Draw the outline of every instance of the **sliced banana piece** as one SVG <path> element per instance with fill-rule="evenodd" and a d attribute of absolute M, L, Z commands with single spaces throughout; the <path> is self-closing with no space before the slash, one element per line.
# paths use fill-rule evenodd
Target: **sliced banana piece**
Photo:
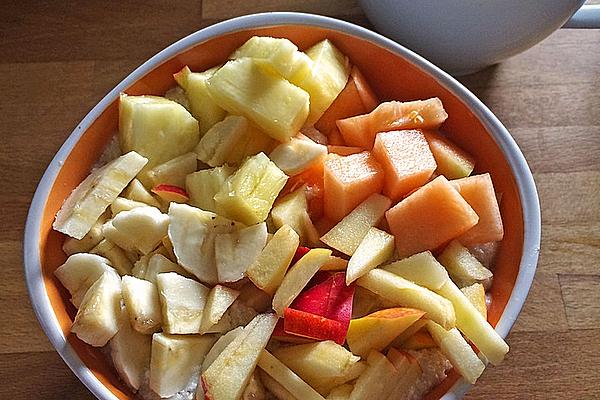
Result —
<path fill-rule="evenodd" d="M 128 313 L 129 319 L 127 323 L 138 332 L 145 334 L 152 334 L 160 329 L 162 319 L 161 314 L 161 308 L 157 288 L 155 284 L 146 280 L 136 278 L 132 276 L 124 276 L 122 279 L 122 296 Z"/>
<path fill-rule="evenodd" d="M 267 227 L 265 221 L 230 233 L 218 234 L 215 240 L 215 256 L 219 282 L 235 282 L 243 278 L 248 267 L 252 265 L 267 243 Z"/>
<path fill-rule="evenodd" d="M 169 223 L 169 217 L 161 212 L 158 208 L 149 206 L 145 207 L 139 207 L 126 211 L 119 212 L 112 220 L 108 221 L 104 224 L 102 229 L 104 236 L 115 243 L 120 247 L 129 251 L 138 251 L 144 254 L 148 254 L 158 246 L 164 236 L 166 236 Z"/>
<path fill-rule="evenodd" d="M 106 258 L 110 261 L 110 265 L 114 267 L 120 275 L 128 275 L 132 269 L 133 265 L 126 252 L 111 241 L 107 239 L 104 239 L 94 247 L 90 252 L 91 253 L 99 255 Z"/>
<path fill-rule="evenodd" d="M 114 160 L 103 167 L 92 172 L 68 197 L 57 214 L 53 225 L 53 229 L 80 240 L 88 233 L 99 217 L 146 164 L 149 160 L 136 152 L 132 151 Z"/>
<path fill-rule="evenodd" d="M 80 240 L 71 237 L 67 237 L 64 242 L 62 248 L 65 253 L 69 256 L 78 253 L 84 253 L 88 252 L 104 239 L 102 232 L 102 226 L 108 219 L 108 213 L 104 212 L 94 224 L 86 235 Z"/>
<path fill-rule="evenodd" d="M 206 332 L 209 328 L 217 323 L 226 311 L 236 299 L 239 296 L 240 292 L 228 287 L 220 285 L 217 285 L 210 290 L 204 310 L 200 329 L 200 333 Z"/>

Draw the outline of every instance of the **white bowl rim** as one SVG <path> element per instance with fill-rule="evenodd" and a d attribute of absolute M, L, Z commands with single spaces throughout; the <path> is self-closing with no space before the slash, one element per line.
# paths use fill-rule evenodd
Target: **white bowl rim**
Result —
<path fill-rule="evenodd" d="M 540 206 L 533 176 L 525 159 L 515 141 L 497 117 L 473 94 L 454 78 L 414 52 L 381 35 L 360 26 L 333 18 L 312 14 L 292 12 L 267 12 L 242 16 L 220 22 L 197 31 L 175 42 L 139 66 L 108 93 L 83 119 L 63 144 L 47 168 L 39 183 L 31 203 L 26 222 L 24 234 L 24 265 L 25 279 L 34 311 L 39 322 L 50 341 L 64 361 L 87 388 L 99 399 L 116 400 L 116 396 L 98 380 L 78 356 L 63 334 L 46 292 L 42 275 L 39 244 L 40 222 L 49 193 L 65 160 L 85 131 L 118 96 L 122 92 L 147 73 L 164 62 L 198 44 L 218 36 L 247 29 L 287 25 L 302 25 L 333 29 L 367 40 L 402 57 L 424 71 L 467 105 L 488 130 L 508 161 L 517 184 L 523 212 L 524 232 L 523 251 L 518 275 L 510 297 L 496 328 L 501 337 L 506 337 L 520 313 L 533 280 L 540 250 L 541 230 Z M 461 379 L 441 398 L 445 400 L 461 399 L 471 385 Z"/>

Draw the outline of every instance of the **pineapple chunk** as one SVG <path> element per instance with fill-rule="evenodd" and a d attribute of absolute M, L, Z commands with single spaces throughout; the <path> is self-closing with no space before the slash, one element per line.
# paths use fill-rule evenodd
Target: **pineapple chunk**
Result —
<path fill-rule="evenodd" d="M 222 67 L 207 81 L 209 93 L 216 103 L 231 113 L 245 116 L 263 129 L 265 133 L 278 140 L 285 141 L 297 133 L 305 122 L 309 109 L 309 96 L 306 92 L 279 76 L 272 73 L 262 66 L 265 62 L 257 59 L 247 58 L 242 58 L 228 62 Z"/>
<path fill-rule="evenodd" d="M 193 151 L 185 154 L 168 161 L 153 168 L 147 172 L 149 183 L 150 181 L 152 188 L 160 184 L 166 184 L 180 187 L 184 187 L 186 176 L 197 170 L 197 155 Z"/>
<path fill-rule="evenodd" d="M 122 280 L 122 295 L 129 317 L 129 322 L 132 328 L 143 334 L 150 334 L 155 332 L 160 329 L 161 321 L 161 308 L 159 300 L 157 288 L 154 283 L 141 279 L 130 276 L 125 276 Z"/>
<path fill-rule="evenodd" d="M 206 82 L 220 67 L 214 67 L 202 72 L 193 72 L 186 66 L 179 72 L 174 75 L 175 80 L 185 91 L 189 105 L 190 113 L 198 120 L 199 130 L 201 135 L 208 131 L 214 124 L 222 120 L 226 116 L 226 112 L 213 101 L 209 94 Z"/>
<path fill-rule="evenodd" d="M 371 227 L 348 262 L 346 277 L 346 284 L 348 285 L 366 273 L 389 259 L 393 255 L 394 249 L 394 236 L 375 227 Z"/>
<path fill-rule="evenodd" d="M 482 284 L 478 283 L 474 283 L 473 285 L 462 288 L 460 289 L 463 293 L 476 308 L 481 314 L 483 318 L 487 320 L 487 308 L 486 301 L 485 290 Z"/>
<path fill-rule="evenodd" d="M 318 235 L 314 239 L 312 232 L 315 228 L 310 219 L 306 197 L 306 187 L 302 186 L 293 192 L 283 197 L 275 203 L 271 211 L 271 217 L 276 230 L 285 225 L 291 227 L 299 236 L 301 245 L 314 245 L 318 240 Z"/>
<path fill-rule="evenodd" d="M 214 198 L 215 194 L 219 192 L 222 187 L 229 176 L 233 174 L 236 168 L 225 165 L 224 166 L 203 170 L 189 174 L 186 178 L 185 186 L 190 198 L 190 204 L 203 210 L 216 212 L 216 206 Z"/>
<path fill-rule="evenodd" d="M 310 94 L 310 111 L 306 123 L 308 125 L 314 124 L 323 114 L 327 108 L 331 105 L 340 92 L 344 89 L 350 73 L 350 66 L 348 58 L 341 53 L 327 38 L 307 50 L 306 53 L 313 61 L 310 72 L 303 79 L 297 80 L 293 80 L 292 82 Z"/>
<path fill-rule="evenodd" d="M 148 162 L 142 171 L 147 171 L 155 166 L 170 160 L 178 156 L 192 151 L 200 139 L 198 123 L 186 109 L 178 103 L 157 96 L 129 96 L 123 93 L 120 97 L 119 110 L 119 136 L 121 149 L 124 153 L 133 150 L 148 158 Z M 140 177 L 144 177 L 143 172 Z"/>
<path fill-rule="evenodd" d="M 384 266 L 381 268 L 431 290 L 438 290 L 448 279 L 448 274 L 446 270 L 435 258 L 430 251 L 426 251 L 411 256 Z"/>
<path fill-rule="evenodd" d="M 287 176 L 262 152 L 247 159 L 235 173 L 229 177 L 221 189 L 214 197 L 218 214 L 222 215 L 249 225 L 256 224 L 265 220 L 277 196 L 287 181 Z"/>
<path fill-rule="evenodd" d="M 232 165 L 239 165 L 245 157 L 256 154 L 262 151 L 269 151 L 273 146 L 273 140 L 258 129 L 246 118 L 242 116 L 230 115 L 210 128 L 199 142 L 195 152 L 198 154 L 198 159 L 212 167 L 220 166 L 226 163 Z"/>
<path fill-rule="evenodd" d="M 244 228 L 234 232 L 218 234 L 215 239 L 215 256 L 219 282 L 234 282 L 238 281 L 244 277 L 247 269 L 256 259 L 267 243 L 267 230 L 266 223 L 263 222 L 258 224 Z"/>
<path fill-rule="evenodd" d="M 280 144 L 269 154 L 269 158 L 284 172 L 289 175 L 295 175 L 301 172 L 320 160 L 327 155 L 327 147 L 317 143 L 302 134 L 298 134 L 286 142 Z"/>
<path fill-rule="evenodd" d="M 461 245 L 458 241 L 453 240 L 439 256 L 439 260 L 446 268 L 452 280 L 460 287 L 468 286 L 478 282 L 482 282 L 492 278 L 492 272 L 486 268 L 470 253 L 468 249 Z"/>

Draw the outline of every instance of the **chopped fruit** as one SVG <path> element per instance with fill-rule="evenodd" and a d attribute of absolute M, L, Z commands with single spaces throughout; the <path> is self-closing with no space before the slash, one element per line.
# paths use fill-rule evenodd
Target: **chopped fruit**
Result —
<path fill-rule="evenodd" d="M 169 100 L 173 101 L 180 104 L 188 110 L 190 109 L 190 106 L 184 90 L 179 86 L 174 86 L 165 92 L 164 97 Z"/>
<path fill-rule="evenodd" d="M 463 178 L 469 176 L 473 170 L 475 165 L 475 159 L 449 140 L 435 131 L 425 131 L 424 133 L 432 153 L 435 159 L 437 166 L 436 173 L 443 175 L 448 179 L 454 179 Z"/>
<path fill-rule="evenodd" d="M 273 140 L 268 136 L 262 132 L 243 116 L 229 115 L 223 120 L 218 122 L 209 129 L 197 145 L 196 152 L 198 155 L 198 159 L 212 167 L 220 166 L 224 164 L 235 165 L 239 165 L 245 157 L 256 154 L 262 151 L 267 153 L 273 146 Z"/>
<path fill-rule="evenodd" d="M 461 288 L 461 290 L 465 296 L 476 308 L 481 314 L 483 318 L 487 320 L 487 310 L 485 290 L 483 285 L 479 283 L 475 283 L 471 285 Z"/>
<path fill-rule="evenodd" d="M 266 350 L 263 350 L 258 361 L 258 366 L 288 391 L 295 394 L 293 395 L 297 398 L 312 400 L 324 400 L 324 398 L 283 363 Z"/>
<path fill-rule="evenodd" d="M 161 273 L 174 272 L 180 275 L 187 277 L 191 277 L 193 276 L 176 263 L 173 262 L 163 255 L 161 254 L 153 254 L 148 260 L 146 268 L 144 275 L 144 279 L 151 282 L 156 283 L 157 276 Z"/>
<path fill-rule="evenodd" d="M 212 335 L 168 335 L 164 333 L 157 333 L 152 336 L 152 351 L 150 369 L 150 388 L 163 398 L 172 396 L 186 388 L 190 380 L 199 373 L 205 356 L 216 341 L 216 337 Z"/>
<path fill-rule="evenodd" d="M 313 234 L 316 229 L 313 224 L 308 213 L 308 204 L 306 198 L 306 187 L 302 186 L 293 192 L 279 199 L 274 205 L 271 211 L 271 216 L 274 226 L 278 229 L 285 225 L 289 226 L 299 235 L 300 243 L 304 244 L 313 245 L 319 241 L 318 234 Z"/>
<path fill-rule="evenodd" d="M 414 323 L 394 339 L 390 346 L 391 347 L 402 347 L 403 343 L 407 341 L 411 337 L 424 327 L 427 321 L 425 318 L 421 318 Z"/>
<path fill-rule="evenodd" d="M 283 315 L 284 309 L 288 307 L 324 263 L 328 261 L 331 251 L 324 249 L 312 249 L 295 264 L 289 270 L 282 281 L 275 294 L 273 300 L 273 308 L 279 316 Z"/>
<path fill-rule="evenodd" d="M 384 266 L 381 268 L 431 290 L 437 290 L 445 283 L 448 278 L 448 273 L 444 267 L 435 258 L 430 251 L 426 251 L 411 256 Z"/>
<path fill-rule="evenodd" d="M 238 281 L 244 277 L 249 266 L 253 264 L 260 254 L 267 242 L 267 230 L 266 223 L 262 222 L 233 232 L 217 234 L 215 240 L 214 248 L 216 264 L 219 282 L 234 282 Z"/>
<path fill-rule="evenodd" d="M 128 211 L 138 207 L 144 207 L 148 206 L 148 204 L 141 202 L 133 200 L 128 199 L 123 197 L 117 197 L 113 203 L 110 206 L 111 213 L 113 218 L 121 211 Z"/>
<path fill-rule="evenodd" d="M 384 171 L 369 151 L 347 156 L 340 156 L 330 153 L 325 160 L 324 167 L 324 208 L 325 216 L 334 221 L 339 221 L 347 215 L 357 206 L 372 194 L 380 192 L 383 186 Z"/>
<path fill-rule="evenodd" d="M 316 143 L 323 145 L 327 145 L 328 143 L 328 139 L 326 135 L 325 135 L 313 126 L 304 126 L 300 131 L 301 134 L 304 135 Z"/>
<path fill-rule="evenodd" d="M 272 338 L 280 342 L 287 343 L 299 344 L 304 343 L 313 343 L 314 339 L 304 337 L 291 334 L 286 332 L 284 328 L 284 320 L 280 319 L 277 324 L 275 328 L 273 333 Z"/>
<path fill-rule="evenodd" d="M 349 399 L 352 400 L 386 399 L 394 388 L 393 382 L 397 382 L 400 377 L 399 373 L 391 362 L 383 355 L 373 349 L 369 354 L 367 359 L 368 367 L 358 378 Z"/>
<path fill-rule="evenodd" d="M 65 263 L 56 269 L 54 274 L 71 295 L 71 301 L 75 307 L 79 308 L 83 298 L 88 290 L 106 271 L 118 277 L 117 273 L 110 265 L 109 260 L 98 255 L 85 253 L 78 253 L 70 256 Z"/>
<path fill-rule="evenodd" d="M 454 327 L 455 323 L 455 313 L 451 302 L 445 298 L 423 287 L 417 285 L 390 272 L 378 269 L 370 271 L 365 275 L 358 279 L 357 284 L 377 294 L 399 306 L 404 306 L 424 310 L 427 314 L 425 317 L 437 322 L 441 325 L 448 328 Z"/>
<path fill-rule="evenodd" d="M 203 312 L 201 325 L 200 326 L 200 333 L 203 333 L 209 330 L 213 325 L 217 324 L 225 312 L 231 305 L 239 295 L 239 291 L 220 285 L 216 285 L 209 292 Z"/>
<path fill-rule="evenodd" d="M 63 244 L 62 249 L 67 256 L 70 256 L 77 253 L 84 253 L 88 252 L 104 239 L 102 232 L 102 225 L 107 221 L 108 217 L 107 213 L 103 213 L 98 219 L 83 238 L 79 240 L 71 237 L 66 238 Z M 113 202 L 110 207 L 112 212 Z M 117 197 L 116 201 L 121 198 Z"/>
<path fill-rule="evenodd" d="M 385 308 L 389 305 L 391 308 L 395 304 L 383 304 L 388 302 L 378 295 L 360 286 L 356 286 L 355 293 L 353 300 L 352 318 L 359 318 L 378 310 Z"/>
<path fill-rule="evenodd" d="M 338 145 L 328 145 L 327 147 L 328 153 L 331 153 L 336 154 L 342 156 L 346 156 L 354 154 L 360 153 L 365 150 L 359 147 L 354 147 Z"/>
<path fill-rule="evenodd" d="M 258 288 L 251 282 L 248 282 L 240 288 L 239 300 L 243 303 L 261 313 L 268 312 L 271 308 L 272 300 L 272 296 L 264 291 Z"/>
<path fill-rule="evenodd" d="M 228 177 L 234 173 L 235 168 L 225 165 L 224 166 L 198 171 L 188 175 L 186 179 L 185 187 L 190 197 L 189 203 L 194 206 L 207 211 L 216 212 L 216 206 L 214 196 L 220 191 Z"/>
<path fill-rule="evenodd" d="M 152 192 L 159 196 L 161 199 L 167 203 L 175 202 L 178 203 L 185 203 L 189 200 L 189 196 L 184 188 L 172 185 L 164 184 L 160 184 L 152 188 Z"/>
<path fill-rule="evenodd" d="M 259 369 L 255 368 L 241 396 L 241 400 L 265 400 L 267 395 L 266 390 L 260 378 Z"/>
<path fill-rule="evenodd" d="M 391 200 L 383 195 L 377 194 L 373 194 L 361 203 L 328 232 L 321 237 L 321 241 L 327 245 L 347 255 L 351 256 L 356 250 L 368 232 L 370 228 L 377 224 L 391 205 Z"/>
<path fill-rule="evenodd" d="M 133 266 L 126 254 L 124 250 L 108 239 L 104 239 L 89 252 L 98 255 L 108 259 L 110 261 L 110 265 L 114 267 L 120 275 L 125 275 L 129 273 Z"/>
<path fill-rule="evenodd" d="M 479 245 L 468 246 L 469 252 L 475 256 L 486 268 L 490 269 L 493 265 L 494 260 L 499 249 L 500 242 L 486 242 L 488 243 L 477 244 Z"/>
<path fill-rule="evenodd" d="M 140 207 L 127 211 L 123 211 L 118 214 L 111 220 L 104 224 L 102 230 L 105 237 L 116 244 L 123 249 L 131 251 L 139 251 L 143 254 L 148 254 L 158 246 L 164 236 L 166 236 L 169 223 L 169 217 L 158 209 L 154 207 L 146 206 L 148 207 Z"/>
<path fill-rule="evenodd" d="M 259 288 L 270 295 L 274 294 L 283 279 L 295 253 L 299 242 L 299 238 L 295 231 L 287 225 L 283 225 L 274 235 L 272 239 L 268 242 L 262 251 L 252 264 L 247 269 L 246 274 L 251 281 Z"/>
<path fill-rule="evenodd" d="M 155 198 L 138 179 L 133 179 L 123 192 L 122 196 L 128 199 L 144 203 L 153 207 L 160 208 L 161 206 L 160 202 Z"/>
<path fill-rule="evenodd" d="M 199 333 L 204 309 L 209 292 L 208 288 L 200 283 L 171 272 L 172 273 L 162 273 L 157 276 L 157 284 L 162 311 L 162 323 L 164 332 L 171 334 L 188 334 Z"/>
<path fill-rule="evenodd" d="M 331 256 L 328 261 L 328 262 L 324 264 L 321 268 L 321 271 L 345 271 L 347 268 L 348 264 L 348 260 L 346 260 L 342 258 L 334 256 Z"/>
<path fill-rule="evenodd" d="M 367 356 L 371 349 L 381 351 L 386 347 L 400 334 L 425 314 L 423 311 L 409 308 L 391 308 L 378 311 L 361 318 L 351 320 L 346 339 L 349 347 L 353 354 L 363 356 Z"/>
<path fill-rule="evenodd" d="M 409 337 L 402 343 L 402 347 L 406 349 L 413 350 L 420 350 L 420 349 L 436 347 L 437 345 L 433 340 L 430 334 L 425 331 L 426 330 L 421 329 Z"/>
<path fill-rule="evenodd" d="M 327 147 L 317 143 L 302 134 L 298 134 L 290 139 L 286 142 L 280 144 L 272 150 L 268 157 L 285 173 L 289 175 L 295 175 L 305 170 L 312 164 L 317 162 L 327 154 Z"/>
<path fill-rule="evenodd" d="M 501 215 L 494 187 L 489 173 L 486 173 L 452 181 L 451 182 L 461 195 L 479 216 L 479 220 L 477 224 L 459 237 L 458 240 L 466 246 L 489 242 L 493 242 L 502 240 L 504 233 Z"/>
<path fill-rule="evenodd" d="M 342 322 L 311 313 L 294 309 L 287 307 L 284 312 L 284 330 L 286 333 L 306 338 L 318 340 L 332 340 L 339 344 L 343 344 L 346 337 L 347 327 Z"/>
<path fill-rule="evenodd" d="M 186 66 L 179 72 L 174 74 L 174 78 L 184 90 L 188 101 L 191 114 L 198 120 L 199 131 L 202 136 L 212 126 L 226 117 L 226 111 L 217 105 L 210 95 L 207 86 L 207 80 L 217 71 L 219 67 L 211 68 L 203 72 L 193 72 Z"/>
<path fill-rule="evenodd" d="M 291 393 L 281 384 L 265 372 L 264 370 L 260 369 L 259 372 L 261 380 L 266 389 L 278 400 L 297 400 L 297 398 Z"/>
<path fill-rule="evenodd" d="M 295 264 L 297 262 L 308 253 L 311 249 L 307 247 L 303 246 L 298 246 L 295 251 L 292 261 L 292 264 Z"/>
<path fill-rule="evenodd" d="M 460 287 L 468 286 L 478 282 L 479 283 L 491 279 L 493 275 L 491 271 L 486 268 L 470 253 L 468 249 L 462 246 L 456 239 L 450 243 L 438 257 L 440 262 L 444 265 L 453 281 Z"/>
<path fill-rule="evenodd" d="M 479 350 L 492 364 L 497 365 L 502 361 L 509 349 L 508 345 L 463 293 L 450 279 L 437 293 L 451 301 L 456 313 L 456 326 Z"/>
<path fill-rule="evenodd" d="M 147 172 L 147 173 L 151 188 L 161 184 L 172 185 L 181 187 L 185 186 L 185 177 L 197 170 L 197 154 L 193 152 L 189 152 L 164 163 L 156 166 Z"/>
<path fill-rule="evenodd" d="M 348 400 L 354 387 L 352 384 L 343 384 L 331 390 L 331 391 L 327 397 L 327 400 Z"/>
<path fill-rule="evenodd" d="M 249 58 L 241 58 L 229 61 L 208 79 L 207 85 L 211 98 L 221 107 L 233 114 L 243 115 L 263 129 L 265 133 L 278 140 L 285 141 L 297 133 L 305 122 L 309 111 L 309 94 L 281 77 L 271 73 L 264 67 L 265 61 Z"/>
<path fill-rule="evenodd" d="M 350 284 L 361 276 L 391 258 L 394 251 L 394 237 L 386 232 L 373 227 L 371 227 L 353 254 L 349 261 L 346 276 L 346 284 Z"/>
<path fill-rule="evenodd" d="M 324 157 L 318 162 L 314 163 L 304 171 L 296 175 L 290 177 L 282 193 L 288 194 L 305 185 L 305 191 L 309 215 L 316 220 L 322 217 L 324 204 L 323 203 L 324 190 L 323 187 L 323 163 Z"/>
<path fill-rule="evenodd" d="M 76 239 L 81 239 L 87 234 L 107 208 L 112 203 L 135 176 L 147 164 L 148 159 L 135 152 L 129 152 L 112 161 L 99 169 L 92 171 L 88 177 L 80 183 L 64 202 L 57 214 L 53 225 L 54 229 Z"/>
<path fill-rule="evenodd" d="M 220 337 L 210 349 L 206 355 L 203 361 L 201 371 L 203 372 L 207 370 L 210 366 L 217 358 L 226 347 L 243 332 L 244 328 L 242 325 L 229 331 Z"/>
<path fill-rule="evenodd" d="M 443 176 L 439 176 L 430 182 L 418 189 L 392 208 L 386 212 L 386 218 L 392 232 L 396 238 L 396 246 L 399 257 L 405 257 L 427 250 L 432 250 L 465 232 L 477 224 L 479 218 L 473 209 Z"/>
<path fill-rule="evenodd" d="M 422 370 L 417 360 L 408 353 L 402 352 L 392 348 L 387 352 L 387 357 L 394 366 L 401 376 L 395 384 L 394 388 L 388 398 L 391 399 L 400 399 L 409 398 L 410 394 L 413 392 L 415 384 L 422 374 Z"/>
<path fill-rule="evenodd" d="M 244 329 L 242 333 L 238 336 L 224 349 L 210 366 L 201 376 L 201 383 L 198 390 L 204 390 L 206 399 L 217 400 L 237 399 L 241 395 L 257 364 L 260 356 L 270 338 L 278 318 L 275 314 L 260 314 L 253 319 Z"/>
<path fill-rule="evenodd" d="M 444 329 L 444 328 L 432 321 L 429 321 L 426 326 L 432 337 L 443 353 L 450 361 L 453 366 L 467 382 L 474 384 L 484 370 L 485 366 L 481 360 L 477 356 L 471 347 L 456 328 L 449 330 Z"/>
<path fill-rule="evenodd" d="M 233 303 L 225 312 L 217 324 L 214 325 L 208 329 L 208 333 L 225 333 L 235 328 L 248 324 L 258 313 L 252 308 L 241 302 L 238 297 Z"/>
<path fill-rule="evenodd" d="M 385 171 L 385 181 L 383 189 L 384 194 L 394 200 L 398 200 L 408 193 L 426 183 L 432 175 L 436 168 L 436 162 L 430 150 L 424 135 L 421 130 L 403 130 L 397 131 L 381 132 L 377 134 L 372 152 L 375 157 Z"/>
<path fill-rule="evenodd" d="M 336 387 L 340 385 L 354 381 L 366 370 L 367 366 L 367 361 L 358 361 L 351 366 L 344 374 L 337 377 L 317 378 L 313 378 L 313 385 L 316 390 L 323 395 L 327 395 Z"/>
<path fill-rule="evenodd" d="M 98 279 L 87 291 L 81 302 L 73 323 L 70 330 L 80 339 L 86 343 L 96 347 L 102 347 L 116 334 L 119 329 L 119 318 L 121 310 L 120 304 L 121 298 L 121 280 L 119 276 L 112 271 L 106 271 Z"/>
<path fill-rule="evenodd" d="M 241 222 L 248 225 L 259 223 L 265 220 L 277 196 L 287 181 L 287 176 L 262 152 L 245 160 L 238 170 L 226 180 L 220 191 L 214 196 L 217 212 L 221 215 Z"/>
<path fill-rule="evenodd" d="M 380 103 L 379 99 L 368 83 L 364 76 L 356 66 L 351 69 L 350 77 L 353 81 L 355 85 L 362 102 L 365 108 L 366 112 L 370 112 L 376 108 Z"/>
<path fill-rule="evenodd" d="M 109 342 L 110 353 L 113 364 L 119 375 L 127 385 L 135 391 L 139 389 L 144 380 L 146 372 L 150 365 L 152 340 L 150 336 L 139 333 L 130 326 L 127 311 L 122 307 L 120 317 L 119 330 Z"/>
<path fill-rule="evenodd" d="M 154 283 L 141 279 L 130 276 L 124 276 L 122 279 L 122 296 L 129 318 L 128 324 L 137 331 L 143 334 L 150 334 L 160 330 L 161 322 L 161 307 L 159 299 L 157 287 Z"/>
<path fill-rule="evenodd" d="M 193 150 L 200 138 L 198 123 L 194 118 L 184 107 L 177 103 L 161 97 L 151 96 L 132 96 L 122 93 L 120 97 L 119 108 L 119 133 L 120 147 L 123 152 L 135 151 L 147 158 L 148 162 L 142 171 L 147 171 L 154 167 Z M 145 181 L 143 172 L 140 176 Z"/>
<path fill-rule="evenodd" d="M 392 130 L 415 129 L 437 129 L 448 117 L 439 98 L 430 99 L 405 102 L 393 101 L 382 103 L 368 114 L 361 115 L 337 121 L 337 126 L 347 144 L 351 146 L 356 146 L 368 149 L 372 148 L 377 133 Z"/>

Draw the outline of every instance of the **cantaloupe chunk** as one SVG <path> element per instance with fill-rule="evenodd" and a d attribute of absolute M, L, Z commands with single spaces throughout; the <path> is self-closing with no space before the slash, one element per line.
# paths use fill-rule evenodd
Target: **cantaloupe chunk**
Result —
<path fill-rule="evenodd" d="M 381 191 L 384 181 L 384 172 L 382 168 L 369 151 L 347 156 L 340 156 L 333 154 L 328 155 L 324 163 L 324 215 L 332 221 L 339 221 L 370 195 Z"/>
<path fill-rule="evenodd" d="M 358 146 L 369 150 L 373 145 L 376 134 L 383 131 L 407 129 L 437 129 L 448 117 L 439 98 L 431 98 L 431 99 L 406 102 L 393 101 L 382 103 L 370 113 L 336 121 L 337 125 L 346 143 L 351 146 Z"/>
<path fill-rule="evenodd" d="M 504 233 L 502 220 L 494 188 L 491 177 L 489 173 L 469 177 L 451 181 L 453 185 L 479 216 L 479 222 L 472 228 L 460 236 L 458 240 L 465 246 L 502 240 Z"/>
<path fill-rule="evenodd" d="M 397 200 L 411 191 L 427 182 L 435 170 L 437 165 L 423 133 L 419 130 L 405 130 L 397 131 L 381 132 L 377 134 L 372 152 L 385 171 L 384 194 L 393 200 Z"/>
<path fill-rule="evenodd" d="M 355 147 L 339 145 L 327 145 L 328 153 L 332 153 L 344 156 L 355 154 L 359 153 L 363 151 L 363 149 L 359 147 Z"/>
<path fill-rule="evenodd" d="M 392 232 L 396 239 L 396 248 L 400 257 L 406 257 L 427 250 L 432 250 L 452 239 L 462 234 L 477 224 L 479 217 L 472 208 L 445 177 L 440 176 L 418 189 L 395 206 L 386 212 L 386 218 Z"/>
<path fill-rule="evenodd" d="M 287 184 L 282 191 L 281 196 L 292 192 L 305 185 L 305 192 L 309 215 L 314 220 L 321 218 L 323 214 L 323 203 L 324 191 L 323 187 L 324 183 L 323 180 L 324 158 L 321 158 L 312 164 L 302 172 L 289 178 Z"/>
<path fill-rule="evenodd" d="M 470 155 L 455 144 L 437 132 L 431 131 L 425 131 L 424 134 L 429 144 L 429 146 L 437 164 L 437 173 L 444 176 L 448 179 L 456 179 L 469 176 L 473 170 L 475 165 L 475 159 Z"/>

